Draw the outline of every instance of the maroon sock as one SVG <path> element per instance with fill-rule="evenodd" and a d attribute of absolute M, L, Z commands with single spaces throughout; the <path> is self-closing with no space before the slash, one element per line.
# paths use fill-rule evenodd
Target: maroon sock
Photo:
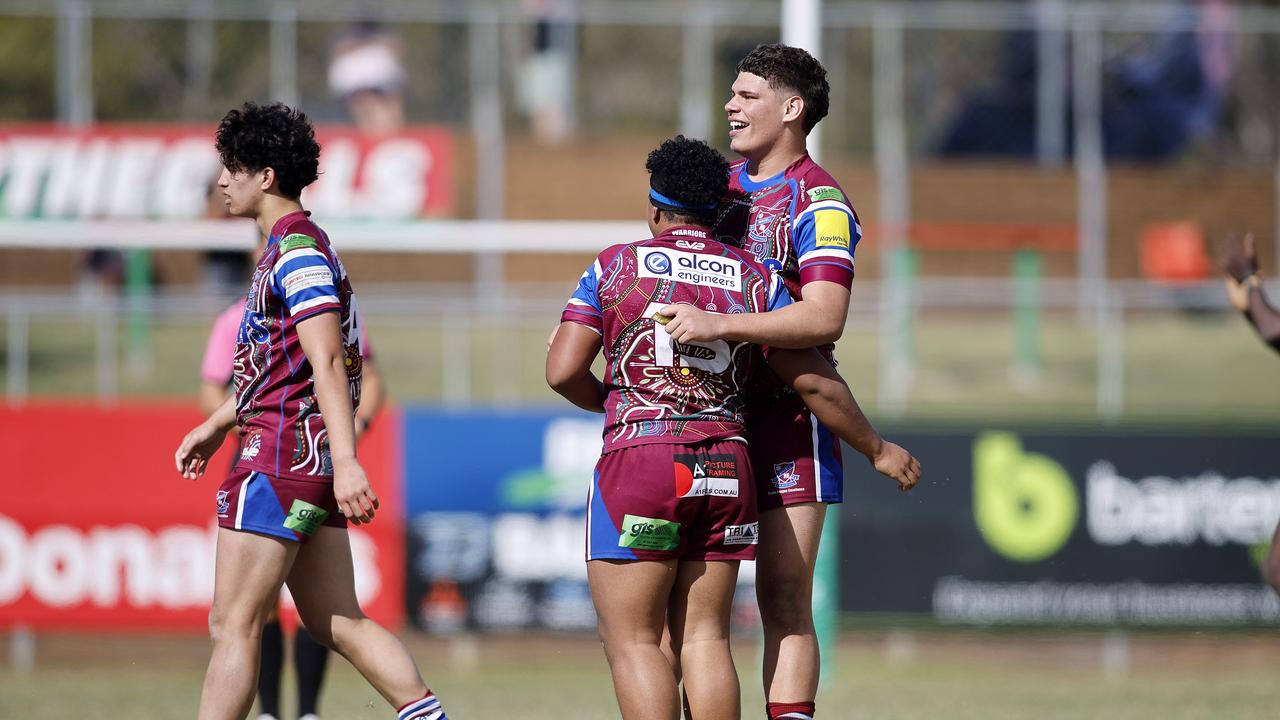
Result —
<path fill-rule="evenodd" d="M 766 709 L 769 720 L 813 720 L 816 706 L 814 702 L 788 703 L 771 703 L 766 703 Z"/>

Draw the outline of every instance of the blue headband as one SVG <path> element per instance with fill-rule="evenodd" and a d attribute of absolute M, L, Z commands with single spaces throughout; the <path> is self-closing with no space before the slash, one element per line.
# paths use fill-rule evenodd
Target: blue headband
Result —
<path fill-rule="evenodd" d="M 683 210 L 708 211 L 715 210 L 717 206 L 717 202 L 704 205 L 693 205 L 676 201 L 660 193 L 651 187 L 649 191 L 650 198 L 664 205 Z"/>

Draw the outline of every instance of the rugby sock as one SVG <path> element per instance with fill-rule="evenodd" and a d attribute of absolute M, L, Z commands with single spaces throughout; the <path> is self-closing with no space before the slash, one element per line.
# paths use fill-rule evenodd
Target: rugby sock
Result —
<path fill-rule="evenodd" d="M 418 700 L 409 703 L 398 709 L 398 720 L 448 720 L 440 703 L 433 693 L 428 689 L 424 697 Z"/>
<path fill-rule="evenodd" d="M 279 717 L 279 694 L 280 680 L 283 658 L 283 638 L 279 621 L 272 620 L 264 625 L 262 629 L 260 667 L 257 686 L 260 703 L 260 713 L 274 717 Z"/>
<path fill-rule="evenodd" d="M 294 662 L 297 673 L 298 691 L 298 715 L 304 716 L 317 714 L 317 706 L 329 654 L 329 649 L 315 641 L 313 637 L 303 628 L 299 627 L 296 632 L 294 640 Z"/>
<path fill-rule="evenodd" d="M 804 702 L 802 703 L 766 703 L 766 709 L 769 720 L 813 720 L 815 715 L 815 702 Z"/>

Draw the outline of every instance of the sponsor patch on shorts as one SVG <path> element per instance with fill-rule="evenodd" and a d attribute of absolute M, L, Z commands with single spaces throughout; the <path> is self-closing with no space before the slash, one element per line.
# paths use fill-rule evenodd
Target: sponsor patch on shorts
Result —
<path fill-rule="evenodd" d="M 726 525 L 724 531 L 724 545 L 754 545 L 758 544 L 758 522 L 754 522 L 749 524 L 739 525 Z"/>
<path fill-rule="evenodd" d="M 300 499 L 295 499 L 290 510 L 283 523 L 286 528 L 310 537 L 323 523 L 328 516 L 329 512 L 317 506 Z"/>
<path fill-rule="evenodd" d="M 674 460 L 676 495 L 683 498 L 711 496 L 716 497 L 739 497 L 739 483 L 737 461 L 733 454 L 712 454 L 708 455 L 676 454 Z"/>
<path fill-rule="evenodd" d="M 623 519 L 623 531 L 619 538 L 618 545 L 627 549 L 640 550 L 671 551 L 679 548 L 679 537 L 680 523 L 671 521 L 627 514 Z"/>

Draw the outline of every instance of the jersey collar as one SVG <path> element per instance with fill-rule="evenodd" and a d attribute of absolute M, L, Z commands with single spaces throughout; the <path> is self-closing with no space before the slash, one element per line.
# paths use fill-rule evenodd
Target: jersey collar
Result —
<path fill-rule="evenodd" d="M 298 219 L 304 219 L 309 217 L 311 213 L 307 210 L 301 210 L 288 213 L 277 220 L 272 229 L 267 241 L 267 245 L 269 246 L 279 241 L 282 237 L 282 231 L 288 224 L 293 222 Z"/>
<path fill-rule="evenodd" d="M 739 184 L 746 192 L 753 192 L 777 185 L 785 181 L 788 172 L 810 157 L 805 153 L 782 171 L 768 178 L 758 181 L 751 180 L 747 171 L 749 163 L 743 161 L 738 173 Z"/>

